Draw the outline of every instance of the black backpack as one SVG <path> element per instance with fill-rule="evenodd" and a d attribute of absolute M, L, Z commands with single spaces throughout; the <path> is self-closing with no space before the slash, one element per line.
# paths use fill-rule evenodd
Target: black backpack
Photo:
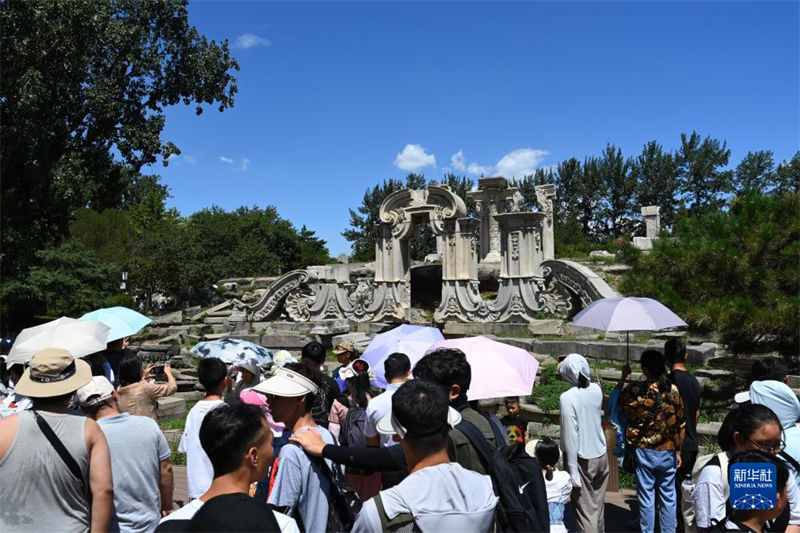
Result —
<path fill-rule="evenodd" d="M 536 459 L 526 453 L 522 444 L 499 445 L 496 449 L 492 448 L 479 429 L 467 420 L 463 420 L 455 427 L 464 434 L 480 457 L 492 481 L 494 491 L 499 500 L 495 515 L 498 531 L 507 532 L 549 532 L 550 527 L 546 488 L 541 469 Z M 502 434 L 492 425 L 498 443 L 503 443 Z"/>
<path fill-rule="evenodd" d="M 348 411 L 345 422 L 341 429 L 340 436 L 340 444 L 344 446 L 366 446 L 366 437 L 365 432 L 367 419 L 366 416 L 366 408 L 352 407 Z"/>

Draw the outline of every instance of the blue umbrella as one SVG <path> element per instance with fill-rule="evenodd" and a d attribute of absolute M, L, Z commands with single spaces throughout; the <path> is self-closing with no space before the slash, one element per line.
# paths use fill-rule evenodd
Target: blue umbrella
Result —
<path fill-rule="evenodd" d="M 190 353 L 203 358 L 217 358 L 228 364 L 251 364 L 254 359 L 260 367 L 272 362 L 272 355 L 269 349 L 254 343 L 240 339 L 226 338 L 216 340 L 201 342 L 191 348 Z"/>
<path fill-rule="evenodd" d="M 105 308 L 99 309 L 85 314 L 78 319 L 84 321 L 99 321 L 106 325 L 110 328 L 107 339 L 108 343 L 109 342 L 133 335 L 139 332 L 140 330 L 151 322 L 150 318 L 129 308 L 116 306 L 118 307 Z"/>

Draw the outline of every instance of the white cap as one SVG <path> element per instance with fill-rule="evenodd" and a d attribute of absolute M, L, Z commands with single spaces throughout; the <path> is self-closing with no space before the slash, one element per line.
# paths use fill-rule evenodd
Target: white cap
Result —
<path fill-rule="evenodd" d="M 273 376 L 253 387 L 252 390 L 266 394 L 282 397 L 296 397 L 303 396 L 310 393 L 313 394 L 317 392 L 318 388 L 316 384 L 301 374 L 285 368 L 276 368 Z"/>
<path fill-rule="evenodd" d="M 103 376 L 93 376 L 91 381 L 76 391 L 76 400 L 79 405 L 85 407 L 95 406 L 111 398 L 114 391 L 112 384 Z"/>
<path fill-rule="evenodd" d="M 734 399 L 735 403 L 739 404 L 743 404 L 749 402 L 751 400 L 749 391 L 744 391 L 736 394 L 735 393 Z"/>
<path fill-rule="evenodd" d="M 377 431 L 382 434 L 387 435 L 397 434 L 400 439 L 405 438 L 407 431 L 397 419 L 391 411 L 381 419 L 376 426 Z M 448 412 L 447 423 L 451 428 L 460 423 L 462 418 L 459 412 L 452 407 L 448 407 Z"/>

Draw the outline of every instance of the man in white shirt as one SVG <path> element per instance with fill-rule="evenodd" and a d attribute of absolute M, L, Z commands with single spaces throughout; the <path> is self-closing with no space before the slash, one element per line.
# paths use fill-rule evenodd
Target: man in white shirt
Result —
<path fill-rule="evenodd" d="M 366 410 L 366 425 L 364 433 L 367 438 L 367 445 L 375 447 L 380 446 L 387 447 L 397 444 L 390 435 L 379 435 L 377 428 L 377 423 L 391 411 L 391 399 L 394 392 L 409 379 L 410 371 L 410 360 L 405 354 L 397 352 L 389 355 L 384 362 L 385 379 L 388 384 L 384 393 L 375 396 L 369 403 Z"/>
<path fill-rule="evenodd" d="M 206 389 L 206 395 L 192 407 L 187 417 L 183 434 L 179 446 L 179 451 L 186 454 L 188 496 L 193 499 L 198 498 L 208 490 L 211 484 L 214 474 L 212 465 L 201 444 L 199 436 L 201 426 L 204 418 L 211 410 L 224 404 L 222 396 L 228 385 L 227 370 L 226 366 L 220 359 L 211 358 L 201 360 L 198 365 L 198 377 L 201 384 Z"/>
<path fill-rule="evenodd" d="M 383 491 L 365 503 L 354 524 L 353 533 L 362 533 L 387 530 L 390 522 L 393 527 L 401 528 L 413 522 L 421 531 L 488 531 L 492 525 L 498 499 L 493 492 L 491 478 L 466 469 L 456 463 L 450 463 L 447 450 L 447 436 L 451 428 L 460 422 L 461 416 L 456 410 L 449 407 L 447 394 L 438 385 L 416 379 L 402 385 L 392 396 L 392 410 L 378 423 L 378 431 L 383 434 L 389 434 L 399 441 L 408 463 L 409 476 L 395 487 Z"/>
<path fill-rule="evenodd" d="M 241 513 L 261 519 L 259 531 L 280 531 L 284 533 L 299 533 L 296 522 L 288 516 L 273 511 L 264 501 L 249 497 L 250 483 L 263 480 L 272 461 L 273 451 L 272 434 L 262 410 L 257 406 L 242 403 L 234 405 L 222 405 L 209 412 L 203 421 L 199 433 L 199 438 L 205 452 L 213 466 L 214 478 L 208 490 L 198 498 L 162 519 L 160 523 L 176 520 L 192 520 L 206 503 L 216 498 L 229 499 L 227 506 L 236 505 Z M 204 517 L 222 523 L 233 524 L 237 523 L 237 515 Z M 162 529 L 176 529 L 170 525 Z"/>

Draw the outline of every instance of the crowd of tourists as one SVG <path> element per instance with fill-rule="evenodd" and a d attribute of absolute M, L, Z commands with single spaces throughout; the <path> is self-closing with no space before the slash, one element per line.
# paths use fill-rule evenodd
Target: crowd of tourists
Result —
<path fill-rule="evenodd" d="M 750 388 L 737 396 L 717 435 L 720 453 L 699 456 L 700 383 L 687 369 L 687 348 L 680 340 L 670 339 L 662 351 L 646 350 L 640 357 L 642 380 L 628 383 L 631 369 L 627 364 L 615 389 L 606 399 L 585 357 L 574 353 L 559 358 L 558 374 L 572 386 L 560 396 L 560 433 L 558 441 L 529 434 L 517 397 L 503 398 L 503 416 L 467 398 L 475 377 L 463 351 L 440 348 L 412 365 L 405 353 L 389 354 L 384 363 L 385 389 L 375 388 L 375 372 L 349 342 L 334 347 L 340 365 L 331 374 L 324 371 L 325 349 L 319 342 L 308 342 L 297 359 L 288 354 L 267 371 L 247 363 L 231 368 L 217 358 L 200 359 L 196 371 L 205 396 L 189 410 L 178 449 L 185 454 L 188 500 L 181 508 L 173 499 L 174 481 L 170 447 L 156 420 L 156 399 L 176 392 L 176 381 L 168 365 L 158 370 L 125 353 L 124 339 L 96 357 L 77 359 L 64 349 L 50 348 L 36 353 L 27 366 L 2 367 L 0 418 L 0 479 L 4 488 L 0 516 L 0 531 L 272 531 L 276 532 L 377 531 L 573 531 L 602 532 L 606 530 L 605 499 L 611 460 L 635 475 L 639 514 L 628 525 L 640 531 L 800 531 L 800 402 L 788 385 L 786 363 L 771 357 L 755 361 Z M 771 509 L 735 510 L 729 503 L 728 466 L 743 462 L 775 465 L 778 503 Z"/>

